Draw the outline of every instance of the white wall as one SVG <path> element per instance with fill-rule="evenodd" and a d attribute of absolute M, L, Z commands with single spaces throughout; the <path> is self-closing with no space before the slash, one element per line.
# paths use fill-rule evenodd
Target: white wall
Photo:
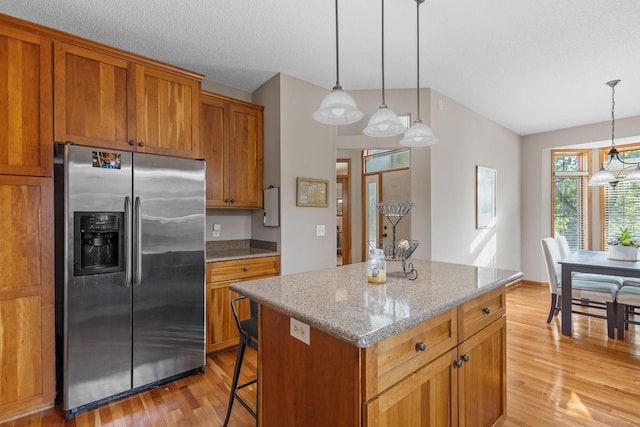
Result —
<path fill-rule="evenodd" d="M 251 223 L 251 211 L 245 210 L 219 209 L 207 209 L 206 216 L 206 241 L 234 240 L 243 240 L 252 238 Z M 220 237 L 213 237 L 213 224 L 219 224 L 221 229 Z"/>
<path fill-rule="evenodd" d="M 280 123 L 281 119 L 280 102 L 280 76 L 276 75 L 252 93 L 251 102 L 264 106 L 263 116 L 264 120 L 263 131 L 263 185 L 266 189 L 270 186 L 281 187 L 280 168 Z M 278 249 L 281 249 L 281 227 L 263 227 L 263 210 L 257 210 L 252 212 L 251 226 L 253 239 L 273 242 L 277 243 Z"/>
<path fill-rule="evenodd" d="M 610 121 L 593 124 L 526 136 L 522 138 L 522 234 L 522 265 L 521 270 L 527 280 L 547 282 L 540 240 L 551 235 L 551 161 L 550 150 L 563 147 L 573 147 L 577 148 L 596 145 L 610 146 L 611 128 Z M 621 145 L 625 143 L 636 142 L 640 139 L 640 116 L 616 120 L 616 144 Z M 591 194 L 591 210 L 593 217 L 592 237 L 595 237 L 592 248 L 599 251 L 599 189 L 593 188 Z M 592 154 L 592 169 L 597 165 L 597 154 Z"/>
<path fill-rule="evenodd" d="M 520 270 L 520 232 L 521 228 L 520 207 L 521 202 L 520 191 L 520 136 L 498 125 L 437 92 L 433 92 L 431 121 L 434 132 L 440 142 L 431 148 L 431 194 L 432 236 L 431 243 L 432 259 L 442 261 Z M 494 228 L 477 230 L 475 212 L 476 188 L 476 164 L 497 169 L 497 196 L 496 200 L 497 224 Z"/>

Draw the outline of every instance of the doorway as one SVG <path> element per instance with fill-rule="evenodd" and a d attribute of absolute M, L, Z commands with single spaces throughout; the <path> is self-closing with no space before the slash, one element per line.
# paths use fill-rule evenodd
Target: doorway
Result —
<path fill-rule="evenodd" d="M 410 151 L 406 149 L 394 150 L 364 150 L 363 155 L 363 182 L 362 198 L 363 208 L 362 212 L 363 218 L 362 224 L 364 240 L 362 248 L 362 258 L 367 260 L 369 251 L 373 247 L 379 247 L 379 243 L 373 243 L 382 240 L 388 243 L 392 238 L 392 224 L 378 212 L 375 203 L 379 201 L 409 201 L 411 197 L 410 158 Z M 410 239 L 411 234 L 410 221 L 406 220 L 397 223 L 396 231 L 398 239 Z"/>
<path fill-rule="evenodd" d="M 336 159 L 336 215 L 337 231 L 336 254 L 336 266 L 351 264 L 352 260 L 351 251 L 351 200 L 350 196 L 351 174 L 351 159 Z"/>

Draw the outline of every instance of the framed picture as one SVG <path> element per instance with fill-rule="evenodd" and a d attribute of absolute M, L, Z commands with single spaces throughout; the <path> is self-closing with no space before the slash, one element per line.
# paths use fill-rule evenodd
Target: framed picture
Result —
<path fill-rule="evenodd" d="M 495 227 L 496 223 L 496 203 L 497 181 L 497 171 L 494 169 L 477 165 L 476 168 L 476 229 L 482 229 Z"/>
<path fill-rule="evenodd" d="M 307 178 L 297 177 L 297 192 L 296 205 L 303 207 L 328 207 L 328 191 L 329 181 L 327 180 Z"/>

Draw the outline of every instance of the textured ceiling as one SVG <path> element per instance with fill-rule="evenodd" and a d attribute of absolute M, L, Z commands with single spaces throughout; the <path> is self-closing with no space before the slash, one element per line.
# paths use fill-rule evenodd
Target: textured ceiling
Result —
<path fill-rule="evenodd" d="M 602 121 L 610 120 L 610 88 L 604 84 L 611 79 L 622 79 L 616 90 L 616 118 L 640 115 L 640 0 L 427 0 L 421 7 L 421 87 L 430 87 L 522 135 Z M 205 74 L 207 80 L 251 92 L 275 74 L 281 72 L 329 89 L 335 84 L 335 43 L 334 0 L 108 0 L 0 0 L 0 12 L 38 23 L 170 63 Z M 340 35 L 340 82 L 347 91 L 357 89 L 379 89 L 381 84 L 380 31 L 381 1 L 367 0 L 342 0 L 339 5 Z M 415 0 L 385 0 L 385 83 L 388 88 L 415 88 L 416 6 Z"/>

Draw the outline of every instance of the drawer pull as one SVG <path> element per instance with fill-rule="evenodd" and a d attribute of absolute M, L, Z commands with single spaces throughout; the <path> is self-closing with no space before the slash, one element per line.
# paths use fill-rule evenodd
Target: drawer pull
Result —
<path fill-rule="evenodd" d="M 462 361 L 467 362 L 468 362 L 470 358 L 468 354 L 463 354 L 461 357 Z"/>
<path fill-rule="evenodd" d="M 249 268 L 248 266 L 244 266 L 243 269 L 244 272 L 246 272 L 250 269 Z"/>
<path fill-rule="evenodd" d="M 489 315 L 491 311 L 488 307 L 486 307 L 482 309 L 482 311 L 485 315 Z"/>
<path fill-rule="evenodd" d="M 461 359 L 460 361 L 459 359 L 453 362 L 455 366 L 459 368 L 461 367 L 463 363 Z"/>
<path fill-rule="evenodd" d="M 425 351 L 427 347 L 425 343 L 424 342 L 420 342 L 418 343 L 417 343 L 415 347 L 416 347 L 416 351 L 420 351 L 423 352 Z"/>

